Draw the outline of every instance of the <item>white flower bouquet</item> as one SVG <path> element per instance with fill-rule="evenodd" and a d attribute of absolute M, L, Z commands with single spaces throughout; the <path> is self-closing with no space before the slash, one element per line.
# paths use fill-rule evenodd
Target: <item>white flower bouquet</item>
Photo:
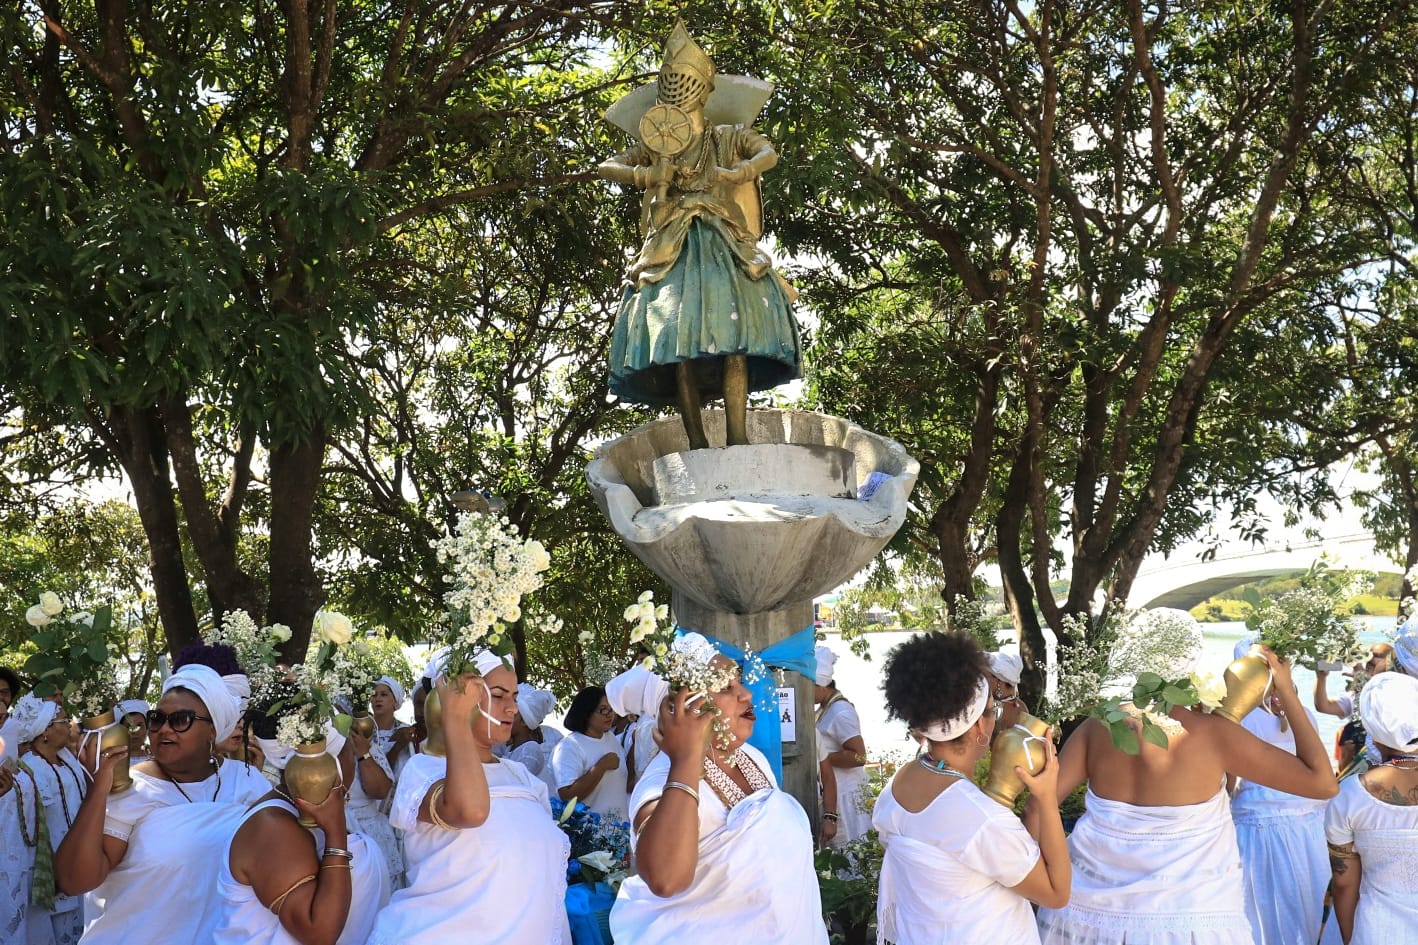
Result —
<path fill-rule="evenodd" d="M 1352 619 L 1339 613 L 1339 607 L 1354 589 L 1349 586 L 1330 588 L 1309 577 L 1300 587 L 1264 601 L 1248 597 L 1253 609 L 1246 621 L 1248 628 L 1256 633 L 1260 642 L 1270 647 L 1279 657 L 1314 667 L 1320 662 L 1348 664 L 1362 657 L 1363 648 L 1358 638 L 1359 627 Z"/>
<path fill-rule="evenodd" d="M 363 639 L 355 639 L 347 645 L 337 647 L 334 654 L 331 669 L 341 688 L 349 693 L 353 709 L 357 715 L 367 710 L 368 701 L 379 679 L 383 673 L 374 648 Z"/>
<path fill-rule="evenodd" d="M 464 512 L 458 519 L 453 533 L 434 542 L 438 562 L 448 567 L 444 579 L 449 586 L 443 597 L 449 612 L 442 641 L 450 647 L 445 672 L 451 677 L 473 671 L 473 656 L 484 648 L 507 659 L 514 645 L 508 628 L 523 618 L 523 599 L 543 586 L 545 573 L 550 566 L 550 557 L 541 542 L 521 537 L 506 518 Z M 536 617 L 543 629 L 559 629 L 561 622 L 545 614 Z"/>
<path fill-rule="evenodd" d="M 292 630 L 282 623 L 260 628 L 250 614 L 243 610 L 233 610 L 225 613 L 215 627 L 205 633 L 205 640 L 210 644 L 228 645 L 235 651 L 238 663 L 246 674 L 254 691 L 281 675 L 277 668 L 278 660 L 277 648 L 292 637 Z"/>

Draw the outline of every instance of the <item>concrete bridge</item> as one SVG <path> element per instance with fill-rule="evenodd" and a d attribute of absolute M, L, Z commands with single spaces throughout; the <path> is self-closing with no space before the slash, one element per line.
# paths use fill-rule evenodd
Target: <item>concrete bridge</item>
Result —
<path fill-rule="evenodd" d="M 1306 570 L 1323 555 L 1327 567 L 1336 570 L 1402 571 L 1401 566 L 1374 550 L 1374 537 L 1368 532 L 1354 531 L 1303 542 L 1275 542 L 1242 546 L 1225 546 L 1211 558 L 1152 555 L 1145 560 L 1132 586 L 1128 601 L 1130 608 L 1171 607 L 1189 609 L 1216 594 L 1239 585 L 1268 577 L 1284 575 Z"/>

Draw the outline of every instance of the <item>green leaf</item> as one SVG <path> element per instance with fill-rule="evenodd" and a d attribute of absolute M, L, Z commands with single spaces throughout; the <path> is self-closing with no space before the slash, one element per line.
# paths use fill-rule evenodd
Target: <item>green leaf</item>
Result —
<path fill-rule="evenodd" d="M 1142 739 L 1166 750 L 1169 746 L 1169 740 L 1165 731 L 1159 726 L 1144 717 L 1142 721 Z"/>
<path fill-rule="evenodd" d="M 1136 755 L 1140 753 L 1140 743 L 1136 732 L 1129 726 L 1125 724 L 1114 724 L 1108 726 L 1110 736 L 1115 747 L 1124 752 L 1131 755 Z"/>
<path fill-rule="evenodd" d="M 333 727 L 343 736 L 348 736 L 353 720 L 353 716 L 343 713 L 336 713 L 333 719 Z"/>
<path fill-rule="evenodd" d="M 1160 697 L 1167 702 L 1170 706 L 1187 705 L 1194 701 L 1190 693 L 1179 688 L 1175 685 L 1167 685 L 1163 690 Z"/>

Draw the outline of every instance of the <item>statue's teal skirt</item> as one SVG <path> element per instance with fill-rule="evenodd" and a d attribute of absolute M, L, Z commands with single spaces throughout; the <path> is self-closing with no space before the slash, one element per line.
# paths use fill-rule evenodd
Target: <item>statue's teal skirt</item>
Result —
<path fill-rule="evenodd" d="M 626 287 L 614 325 L 610 356 L 610 389 L 624 400 L 661 406 L 677 404 L 674 365 L 687 360 L 696 360 L 696 377 L 701 394 L 706 399 L 722 396 L 722 356 L 732 354 L 748 354 L 749 384 L 752 391 L 770 389 L 800 376 L 801 351 L 798 327 L 782 282 L 772 271 L 756 281 L 742 271 L 719 232 L 700 219 L 692 220 L 677 260 L 661 281 Z"/>

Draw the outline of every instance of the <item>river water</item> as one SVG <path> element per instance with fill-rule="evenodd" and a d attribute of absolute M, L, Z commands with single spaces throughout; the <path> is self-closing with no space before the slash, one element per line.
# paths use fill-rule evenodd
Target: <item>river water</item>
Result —
<path fill-rule="evenodd" d="M 906 757 L 914 753 L 914 742 L 908 737 L 903 723 L 888 720 L 881 692 L 882 674 L 885 657 L 889 649 L 911 636 L 907 631 L 885 631 L 866 634 L 871 659 L 855 656 L 837 633 L 829 632 L 824 642 L 839 656 L 835 674 L 838 688 L 856 707 L 861 720 L 868 754 L 874 758 Z M 1203 623 L 1204 653 L 1200 667 L 1220 673 L 1231 660 L 1235 644 L 1248 631 L 1242 622 Z M 1367 643 L 1391 639 L 1395 624 L 1394 617 L 1355 617 L 1364 626 L 1360 636 Z M 1315 676 L 1312 670 L 1297 665 L 1292 672 L 1303 703 L 1312 707 Z M 1318 715 L 1318 730 L 1327 747 L 1331 747 L 1344 721 L 1332 715 Z M 1329 682 L 1329 695 L 1334 698 L 1343 691 L 1342 680 L 1332 673 Z"/>

